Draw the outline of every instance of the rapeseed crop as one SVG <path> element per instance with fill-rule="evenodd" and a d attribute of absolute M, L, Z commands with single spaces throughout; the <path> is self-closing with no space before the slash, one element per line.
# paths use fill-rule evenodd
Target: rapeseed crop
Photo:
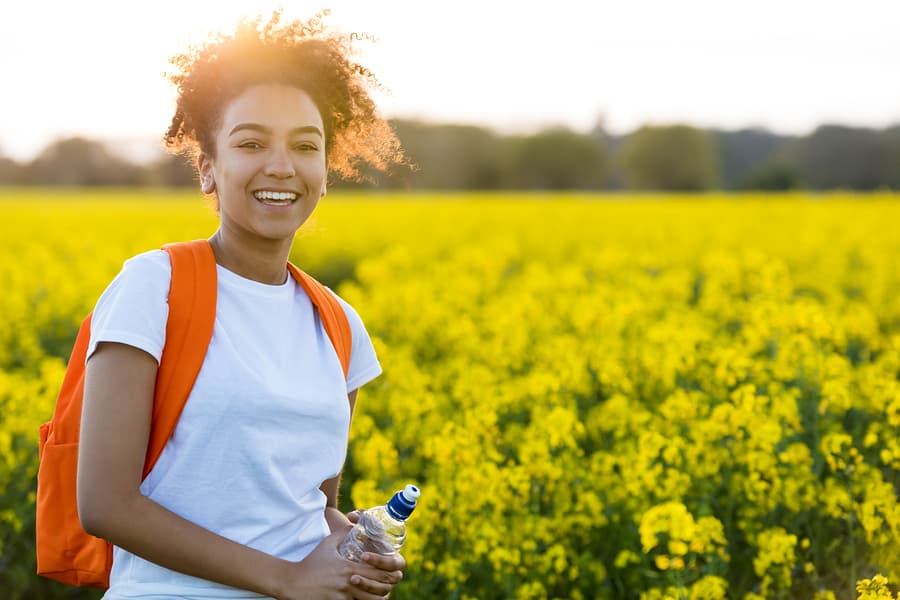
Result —
<path fill-rule="evenodd" d="M 410 523 L 407 577 L 392 598 L 519 599 L 570 598 L 891 598 L 891 583 L 900 580 L 900 227 L 900 204 L 894 196 L 822 196 L 346 196 L 328 197 L 296 241 L 291 259 L 329 284 L 358 309 L 369 329 L 386 372 L 363 390 L 354 419 L 342 501 L 344 509 L 379 504 L 410 480 L 423 486 L 423 499 Z M 37 425 L 49 416 L 78 324 L 127 257 L 170 241 L 210 236 L 216 219 L 195 194 L 12 192 L 0 197 L 0 312 L 0 555 L 0 582 L 17 597 L 53 589 L 31 578 Z"/>

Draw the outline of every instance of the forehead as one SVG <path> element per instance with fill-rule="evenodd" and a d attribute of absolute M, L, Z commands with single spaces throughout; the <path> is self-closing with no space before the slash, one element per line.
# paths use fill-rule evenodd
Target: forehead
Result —
<path fill-rule="evenodd" d="M 321 131 L 323 127 L 322 117 L 315 103 L 306 91 L 298 87 L 281 84 L 257 84 L 244 90 L 224 106 L 220 131 L 226 134 L 236 125 L 242 123 L 252 123 L 264 126 L 276 132 L 306 126 L 316 126 Z"/>

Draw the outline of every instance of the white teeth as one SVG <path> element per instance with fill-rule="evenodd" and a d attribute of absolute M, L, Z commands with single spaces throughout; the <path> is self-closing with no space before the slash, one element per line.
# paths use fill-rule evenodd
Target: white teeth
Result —
<path fill-rule="evenodd" d="M 297 195 L 292 192 L 277 192 L 265 190 L 261 190 L 253 193 L 254 197 L 258 200 L 263 201 L 268 204 L 274 204 L 285 205 L 297 200 Z"/>

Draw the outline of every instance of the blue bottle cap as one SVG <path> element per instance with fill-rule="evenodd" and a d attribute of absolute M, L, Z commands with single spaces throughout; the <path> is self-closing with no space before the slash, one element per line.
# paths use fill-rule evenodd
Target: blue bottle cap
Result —
<path fill-rule="evenodd" d="M 416 486 L 409 484 L 402 490 L 395 493 L 386 506 L 388 514 L 395 519 L 405 521 L 415 509 L 420 492 Z"/>

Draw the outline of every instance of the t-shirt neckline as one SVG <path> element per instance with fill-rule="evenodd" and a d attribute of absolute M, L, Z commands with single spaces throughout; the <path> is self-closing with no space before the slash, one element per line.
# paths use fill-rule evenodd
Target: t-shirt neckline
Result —
<path fill-rule="evenodd" d="M 261 282 L 246 278 L 228 269 L 217 263 L 217 274 L 223 280 L 248 292 L 271 296 L 279 296 L 293 288 L 293 278 L 288 272 L 285 283 L 274 285 Z"/>

